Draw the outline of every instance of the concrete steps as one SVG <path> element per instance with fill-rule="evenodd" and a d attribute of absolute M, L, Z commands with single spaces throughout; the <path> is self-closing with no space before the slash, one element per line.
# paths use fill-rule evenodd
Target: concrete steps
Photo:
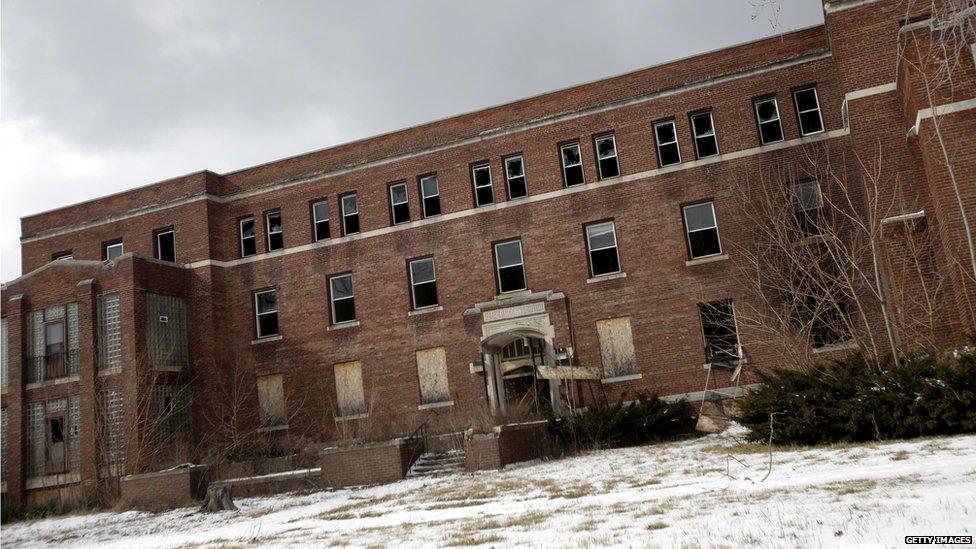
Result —
<path fill-rule="evenodd" d="M 435 477 L 459 473 L 466 471 L 465 462 L 465 455 L 463 451 L 453 450 L 452 451 L 441 453 L 426 453 L 421 455 L 406 474 L 406 478 L 431 477 Z"/>

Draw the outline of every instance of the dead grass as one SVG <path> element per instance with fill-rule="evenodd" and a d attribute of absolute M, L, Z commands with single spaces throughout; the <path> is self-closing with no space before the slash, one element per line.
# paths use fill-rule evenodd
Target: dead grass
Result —
<path fill-rule="evenodd" d="M 908 459 L 909 454 L 906 450 L 902 450 L 894 452 L 890 456 L 891 461 L 899 461 Z"/>
<path fill-rule="evenodd" d="M 866 479 L 859 479 L 829 484 L 824 486 L 824 489 L 832 491 L 838 495 L 847 495 L 869 491 L 875 488 L 877 484 L 876 480 Z"/>
<path fill-rule="evenodd" d="M 448 546 L 473 546 L 505 542 L 506 538 L 497 534 L 482 534 L 478 535 L 468 534 L 462 534 L 454 537 L 448 542 Z"/>
<path fill-rule="evenodd" d="M 649 523 L 646 527 L 647 530 L 657 530 L 666 528 L 669 526 L 665 523 L 660 521 L 654 521 L 656 522 Z"/>

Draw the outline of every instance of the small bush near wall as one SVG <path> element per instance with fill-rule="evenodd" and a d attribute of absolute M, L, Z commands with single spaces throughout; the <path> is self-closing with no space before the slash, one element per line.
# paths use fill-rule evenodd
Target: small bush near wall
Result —
<path fill-rule="evenodd" d="M 550 432 L 563 444 L 570 448 L 591 449 L 626 446 L 672 438 L 677 434 L 690 431 L 695 421 L 688 413 L 684 401 L 669 403 L 655 396 L 647 397 L 639 393 L 636 399 L 628 402 L 625 395 L 619 402 L 611 403 L 604 398 L 585 408 L 558 418 L 551 414 L 548 419 Z"/>
<path fill-rule="evenodd" d="M 891 358 L 876 363 L 857 355 L 802 370 L 770 370 L 757 372 L 761 387 L 739 400 L 740 412 L 735 419 L 750 429 L 750 438 L 757 441 L 770 439 L 770 415 L 772 415 L 772 442 L 782 444 L 814 444 L 909 438 L 976 431 L 976 355 L 968 353 L 956 355 L 928 355 L 902 358 L 898 365 Z"/>

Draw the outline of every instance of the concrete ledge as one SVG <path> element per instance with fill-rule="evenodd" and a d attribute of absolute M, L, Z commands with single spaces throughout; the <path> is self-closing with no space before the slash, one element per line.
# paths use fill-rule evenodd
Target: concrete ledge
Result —
<path fill-rule="evenodd" d="M 639 374 L 634 374 L 601 379 L 602 384 L 610 384 L 614 383 L 630 381 L 642 379 L 642 374 L 638 373 Z"/>
<path fill-rule="evenodd" d="M 408 316 L 416 316 L 434 312 L 443 311 L 443 307 L 439 305 L 435 306 L 427 307 L 420 309 L 411 310 L 408 314 Z"/>
<path fill-rule="evenodd" d="M 349 421 L 353 420 L 364 419 L 370 415 L 367 413 L 358 414 L 345 416 L 338 416 L 334 417 L 334 421 Z"/>
<path fill-rule="evenodd" d="M 250 344 L 255 345 L 266 343 L 278 341 L 282 340 L 282 336 L 279 333 L 278 335 L 260 338 L 252 340 Z"/>
<path fill-rule="evenodd" d="M 30 383 L 25 385 L 25 389 L 34 389 L 53 386 L 81 381 L 79 373 L 74 375 L 47 381 Z"/>
<path fill-rule="evenodd" d="M 821 354 L 833 352 L 857 349 L 858 347 L 857 343 L 853 341 L 846 342 L 814 348 L 812 352 L 814 354 Z"/>
<path fill-rule="evenodd" d="M 327 331 L 335 331 L 345 329 L 352 328 L 360 326 L 359 320 L 354 320 L 336 324 L 334 324 L 327 327 Z"/>
<path fill-rule="evenodd" d="M 25 489 L 36 489 L 54 487 L 68 484 L 81 483 L 81 473 L 72 473 L 63 473 L 27 478 L 25 485 Z"/>
<path fill-rule="evenodd" d="M 716 254 L 718 255 L 713 255 L 690 260 L 686 261 L 685 264 L 687 266 L 693 266 L 715 262 L 729 259 L 729 256 L 726 254 Z"/>
<path fill-rule="evenodd" d="M 453 400 L 448 401 L 436 402 L 432 403 L 422 404 L 418 406 L 418 410 L 424 410 L 437 408 L 444 407 L 449 407 L 455 405 Z"/>
<path fill-rule="evenodd" d="M 624 272 L 617 272 L 619 273 L 614 273 L 596 276 L 587 279 L 587 283 L 594 283 L 618 279 L 626 278 L 627 274 Z"/>

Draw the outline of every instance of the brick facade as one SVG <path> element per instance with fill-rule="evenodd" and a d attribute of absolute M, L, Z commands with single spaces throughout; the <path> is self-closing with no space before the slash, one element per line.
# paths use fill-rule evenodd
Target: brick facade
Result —
<path fill-rule="evenodd" d="M 244 409 L 259 407 L 255 376 L 281 373 L 287 424 L 271 426 L 294 442 L 328 442 L 340 437 L 350 418 L 338 419 L 335 365 L 359 361 L 366 415 L 375 432 L 404 437 L 426 421 L 441 431 L 457 430 L 464 414 L 493 403 L 482 345 L 497 330 L 529 330 L 545 341 L 548 360 L 564 352 L 566 364 L 603 371 L 597 321 L 629 316 L 636 373 L 599 384 L 612 399 L 629 390 L 678 396 L 703 390 L 706 374 L 698 303 L 749 297 L 734 281 L 738 262 L 732 243 L 748 241 L 749 227 L 734 209 L 727 182 L 815 151 L 847 170 L 882 147 L 885 152 L 884 177 L 900 181 L 896 216 L 920 213 L 910 230 L 935 245 L 927 270 L 942 273 L 946 281 L 933 330 L 946 345 L 962 343 L 962 334 L 976 332 L 976 286 L 968 275 L 961 216 L 921 91 L 919 63 L 896 70 L 897 45 L 928 41 L 921 29 L 899 31 L 904 16 L 897 1 L 839 2 L 827 7 L 825 24 L 444 120 L 224 174 L 200 172 L 22 219 L 22 277 L 5 284 L 2 298 L 10 371 L 2 402 L 8 417 L 5 496 L 19 502 L 38 480 L 27 476 L 27 404 L 61 396 L 81 395 L 81 465 L 74 483 L 93 484 L 101 471 L 97 396 L 106 388 L 121 389 L 125 430 L 125 473 L 139 472 L 145 462 L 137 435 L 145 388 L 148 322 L 147 292 L 185 299 L 189 360 L 185 370 L 160 377 L 169 384 L 190 386 L 192 438 L 200 440 L 235 371 L 245 378 Z M 79 376 L 28 386 L 23 377 L 29 312 L 66 303 L 79 304 Z M 938 94 L 937 105 L 954 105 L 937 122 L 955 162 L 965 212 L 976 217 L 975 89 L 966 84 Z M 712 200 L 724 254 L 703 261 L 690 261 L 681 206 Z M 121 296 L 122 371 L 99 373 L 98 298 L 108 292 Z M 613 220 L 621 275 L 592 278 L 587 251 L 586 223 Z M 499 296 L 492 243 L 520 237 L 527 292 Z M 422 404 L 416 350 L 444 348 L 450 400 Z M 408 260 L 434 257 L 438 307 L 412 312 Z M 332 327 L 329 278 L 352 273 L 356 322 Z M 784 141 L 761 145 L 752 100 L 772 94 L 777 98 Z M 776 345 L 743 327 L 738 337 L 750 361 L 739 383 L 750 383 L 752 370 L 778 363 Z M 707 109 L 711 111 L 720 155 L 697 160 L 689 115 Z M 802 136 L 793 90 L 815 85 L 824 132 Z M 278 337 L 257 338 L 254 291 L 276 289 Z M 654 123 L 674 119 L 682 163 L 661 168 L 655 144 Z M 621 176 L 600 181 L 594 137 L 613 133 Z M 578 141 L 586 184 L 566 188 L 558 146 Z M 504 159 L 517 153 L 523 157 L 528 198 L 507 200 Z M 490 165 L 495 203 L 475 208 L 471 167 L 486 161 Z M 389 183 L 406 181 L 411 222 L 391 227 Z M 423 220 L 419 177 L 436 173 L 442 214 Z M 339 197 L 356 191 L 361 233 L 342 237 Z M 171 226 L 175 233 L 176 263 L 155 260 L 155 232 Z M 315 242 L 311 203 L 328 201 L 331 239 Z M 268 253 L 265 212 L 281 212 L 284 248 Z M 241 258 L 239 219 L 254 217 L 257 254 Z M 587 397 L 583 381 L 570 381 L 555 396 L 577 404 Z M 976 82 L 973 58 L 962 58 L 957 82 Z M 125 255 L 103 262 L 104 244 L 122 241 Z M 245 429 L 263 429 L 256 411 L 240 419 Z M 732 385 L 729 372 L 714 372 L 711 386 Z M 55 254 L 68 251 L 73 261 L 51 261 Z M 917 136 L 905 138 L 918 119 Z"/>

